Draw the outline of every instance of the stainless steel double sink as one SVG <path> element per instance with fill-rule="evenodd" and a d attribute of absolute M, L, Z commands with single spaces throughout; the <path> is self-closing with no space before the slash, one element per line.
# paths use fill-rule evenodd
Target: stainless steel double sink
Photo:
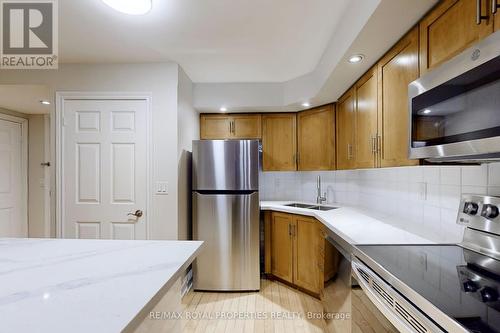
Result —
<path fill-rule="evenodd" d="M 286 204 L 285 206 L 297 208 L 309 209 L 314 210 L 323 211 L 327 211 L 336 209 L 339 207 L 323 206 L 316 205 L 297 203 L 292 203 L 290 204 Z"/>

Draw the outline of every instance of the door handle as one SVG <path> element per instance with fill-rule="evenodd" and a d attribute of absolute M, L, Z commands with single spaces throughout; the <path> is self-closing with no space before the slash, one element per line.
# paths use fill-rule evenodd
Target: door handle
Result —
<path fill-rule="evenodd" d="M 476 12 L 476 24 L 479 25 L 481 24 L 482 20 L 486 20 L 486 22 L 489 18 L 489 15 L 482 15 L 482 0 L 476 0 L 476 7 L 477 5 Z"/>
<path fill-rule="evenodd" d="M 143 211 L 141 210 L 137 210 L 133 213 L 128 213 L 127 216 L 136 216 L 134 217 L 139 218 L 143 216 Z"/>
<path fill-rule="evenodd" d="M 492 14 L 496 14 L 497 13 L 497 9 L 500 8 L 500 6 L 497 2 L 497 0 L 492 0 L 492 4 L 491 9 Z"/>

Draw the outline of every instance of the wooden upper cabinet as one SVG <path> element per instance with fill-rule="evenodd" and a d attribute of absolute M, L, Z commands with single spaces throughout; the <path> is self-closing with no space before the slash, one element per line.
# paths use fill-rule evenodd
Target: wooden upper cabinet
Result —
<path fill-rule="evenodd" d="M 233 139 L 261 139 L 261 114 L 249 115 L 240 115 L 234 114 L 236 115 L 232 115 L 233 125 Z"/>
<path fill-rule="evenodd" d="M 297 167 L 296 163 L 297 145 L 296 118 L 296 114 L 292 113 L 284 114 L 264 114 L 262 117 L 262 143 L 263 171 L 295 171 Z"/>
<path fill-rule="evenodd" d="M 271 239 L 271 271 L 273 275 L 288 282 L 293 283 L 293 243 L 292 230 L 294 227 L 294 216 L 289 214 L 279 213 L 272 212 Z"/>
<path fill-rule="evenodd" d="M 375 67 L 366 73 L 355 85 L 356 93 L 356 131 L 356 168 L 373 168 L 377 166 L 376 161 L 377 127 L 378 98 L 377 93 L 377 72 Z"/>
<path fill-rule="evenodd" d="M 336 110 L 336 155 L 337 169 L 353 169 L 356 167 L 355 160 L 355 116 L 356 102 L 355 89 L 351 89 L 343 95 L 337 103 Z"/>
<path fill-rule="evenodd" d="M 488 16 L 488 19 L 482 20 L 480 24 L 476 24 L 477 10 L 477 0 L 444 0 L 437 6 L 425 17 L 420 21 L 420 75 L 448 60 L 473 44 L 487 36 L 493 32 L 493 21 L 491 11 L 491 0 L 482 0 L 481 15 Z"/>
<path fill-rule="evenodd" d="M 322 286 L 324 271 L 324 258 L 318 254 L 324 253 L 324 238 L 322 237 L 319 223 L 313 218 L 302 216 L 295 216 L 295 222 L 293 231 L 295 250 L 294 273 L 294 283 L 298 286 L 314 293 L 319 294 L 323 286 Z"/>
<path fill-rule="evenodd" d="M 378 63 L 379 96 L 378 100 L 379 106 L 379 114 L 378 118 L 379 126 L 378 131 L 379 139 L 378 144 L 380 163 L 381 167 L 416 165 L 420 161 L 408 159 L 409 114 L 408 103 L 408 85 L 419 77 L 418 33 L 418 28 L 414 28 L 389 51 Z"/>
<path fill-rule="evenodd" d="M 297 139 L 298 145 L 298 170 L 306 171 L 311 170 L 335 170 L 335 108 L 333 104 L 327 105 L 298 113 L 297 117 L 298 125 Z"/>
<path fill-rule="evenodd" d="M 230 117 L 226 115 L 200 115 L 200 135 L 201 139 L 224 139 L 229 138 L 231 132 L 231 128 Z"/>
<path fill-rule="evenodd" d="M 205 114 L 200 115 L 200 135 L 201 139 L 261 139 L 261 114 L 241 114 L 227 115 Z"/>

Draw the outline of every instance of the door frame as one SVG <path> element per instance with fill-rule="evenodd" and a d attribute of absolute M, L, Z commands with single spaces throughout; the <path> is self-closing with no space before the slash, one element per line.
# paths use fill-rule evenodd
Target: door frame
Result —
<path fill-rule="evenodd" d="M 64 173 L 64 156 L 63 127 L 64 121 L 63 117 L 64 111 L 64 102 L 68 100 L 144 100 L 146 103 L 147 134 L 146 143 L 147 154 L 146 173 L 147 182 L 146 205 L 145 223 L 146 227 L 146 238 L 151 240 L 150 229 L 150 220 L 153 195 L 152 193 L 153 183 L 152 137 L 152 93 L 148 92 L 108 92 L 74 91 L 66 92 L 56 91 L 56 106 L 53 111 L 52 118 L 55 122 L 55 173 L 56 205 L 55 209 L 56 233 L 56 238 L 63 238 L 64 232 L 64 225 L 63 221 L 64 211 L 63 185 Z"/>
<path fill-rule="evenodd" d="M 26 227 L 26 233 L 25 237 L 28 238 L 29 236 L 28 204 L 28 125 L 28 119 L 10 115 L 0 113 L 0 120 L 2 120 L 18 124 L 20 124 L 21 128 L 21 170 L 22 183 L 21 194 L 21 216 L 23 217 L 22 222 Z"/>

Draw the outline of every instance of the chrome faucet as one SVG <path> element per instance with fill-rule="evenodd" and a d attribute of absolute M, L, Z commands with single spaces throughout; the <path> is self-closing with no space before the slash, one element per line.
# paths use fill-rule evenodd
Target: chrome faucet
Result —
<path fill-rule="evenodd" d="M 317 198 L 316 200 L 317 204 L 321 204 L 327 201 L 326 194 L 326 192 L 325 192 L 322 197 L 321 181 L 321 177 L 319 174 L 317 177 Z"/>

